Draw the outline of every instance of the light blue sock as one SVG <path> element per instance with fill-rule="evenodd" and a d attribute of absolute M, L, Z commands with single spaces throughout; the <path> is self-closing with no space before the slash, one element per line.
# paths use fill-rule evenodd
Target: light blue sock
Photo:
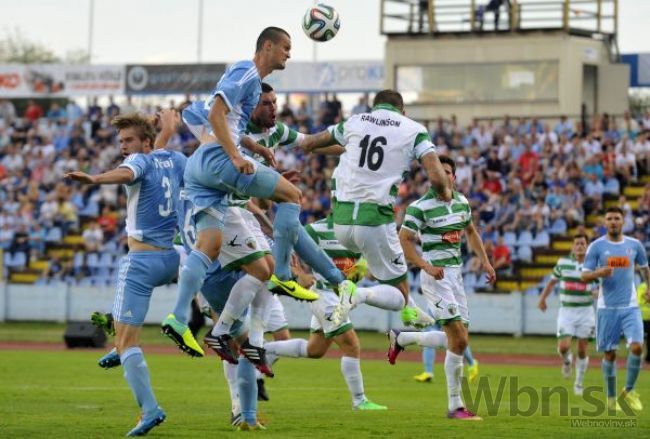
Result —
<path fill-rule="evenodd" d="M 298 239 L 294 247 L 295 251 L 302 260 L 317 272 L 323 276 L 330 284 L 337 285 L 344 281 L 345 277 L 323 250 L 316 243 L 308 234 L 304 227 L 300 227 L 299 232 Z"/>
<path fill-rule="evenodd" d="M 273 232 L 274 244 L 271 251 L 275 261 L 275 275 L 281 280 L 287 280 L 291 278 L 290 259 L 292 250 L 298 239 L 299 230 L 302 228 L 299 220 L 300 206 L 294 203 L 278 203 L 278 205 L 273 225 L 274 229 Z"/>
<path fill-rule="evenodd" d="M 474 358 L 470 348 L 469 345 L 468 345 L 463 354 L 465 359 L 466 364 L 470 367 L 472 367 L 474 364 Z"/>
<path fill-rule="evenodd" d="M 641 357 L 629 352 L 627 360 L 627 372 L 625 390 L 629 391 L 633 389 L 638 377 L 640 371 L 641 365 Z"/>
<path fill-rule="evenodd" d="M 137 347 L 129 347 L 120 356 L 122 366 L 124 370 L 124 376 L 128 383 L 133 393 L 138 404 L 144 412 L 145 416 L 155 411 L 158 405 L 151 387 L 150 378 L 147 364 L 144 358 L 141 348 Z"/>
<path fill-rule="evenodd" d="M 616 372 L 615 363 L 603 359 L 602 361 L 601 368 L 605 382 L 606 387 L 607 397 L 616 397 Z"/>
<path fill-rule="evenodd" d="M 257 425 L 257 420 L 256 416 L 257 408 L 257 389 L 256 370 L 253 364 L 240 355 L 237 370 L 237 380 L 242 416 L 244 421 L 251 425 Z"/>
<path fill-rule="evenodd" d="M 425 347 L 422 350 L 422 359 L 424 367 L 424 371 L 433 375 L 433 368 L 435 360 L 435 348 Z"/>
<path fill-rule="evenodd" d="M 173 313 L 177 320 L 185 324 L 188 322 L 190 308 L 192 299 L 202 286 L 205 278 L 205 275 L 212 262 L 208 256 L 197 250 L 193 250 L 186 259 L 181 271 L 179 279 L 177 299 Z"/>

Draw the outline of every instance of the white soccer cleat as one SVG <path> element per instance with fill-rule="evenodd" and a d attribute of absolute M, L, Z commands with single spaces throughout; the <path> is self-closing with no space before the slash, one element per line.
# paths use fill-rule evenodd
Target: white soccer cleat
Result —
<path fill-rule="evenodd" d="M 336 325 L 341 325 L 348 317 L 349 313 L 353 306 L 352 298 L 356 291 L 356 285 L 352 282 L 348 280 L 344 280 L 338 287 L 339 302 L 334 309 L 331 315 L 332 322 Z"/>
<path fill-rule="evenodd" d="M 575 383 L 573 388 L 574 394 L 574 395 L 579 396 L 583 396 L 583 386 L 580 384 Z"/>

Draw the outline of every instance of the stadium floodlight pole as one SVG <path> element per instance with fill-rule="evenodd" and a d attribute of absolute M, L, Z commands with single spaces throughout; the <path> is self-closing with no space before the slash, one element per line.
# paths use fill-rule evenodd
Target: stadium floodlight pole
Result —
<path fill-rule="evenodd" d="M 89 9 L 88 35 L 88 49 L 87 51 L 88 63 L 91 63 L 92 59 L 93 34 L 94 16 L 94 0 L 90 0 Z"/>
<path fill-rule="evenodd" d="M 197 62 L 201 64 L 202 58 L 202 44 L 203 22 L 203 6 L 204 0 L 198 0 L 198 15 L 197 38 Z"/>

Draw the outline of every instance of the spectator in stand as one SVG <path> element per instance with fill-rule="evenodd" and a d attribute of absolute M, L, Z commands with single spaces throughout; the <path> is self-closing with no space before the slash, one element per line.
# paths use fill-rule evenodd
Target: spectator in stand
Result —
<path fill-rule="evenodd" d="M 504 276 L 510 274 L 512 270 L 512 257 L 510 248 L 506 245 L 505 245 L 503 237 L 499 236 L 493 250 L 491 259 L 493 268 L 494 268 L 498 275 Z"/>
<path fill-rule="evenodd" d="M 369 95 L 365 94 L 363 96 L 359 97 L 358 103 L 352 109 L 351 113 L 352 115 L 364 113 L 368 113 L 371 111 L 371 107 L 368 104 L 368 96 Z"/>
<path fill-rule="evenodd" d="M 25 263 L 25 267 L 29 267 L 31 256 L 31 251 L 29 243 L 29 235 L 26 226 L 20 225 L 15 233 L 7 251 L 15 258 L 17 253 L 24 253 L 26 261 Z"/>
<path fill-rule="evenodd" d="M 39 119 L 43 117 L 44 113 L 42 107 L 33 100 L 29 100 L 24 114 L 24 118 L 28 120 L 32 124 Z"/>
<path fill-rule="evenodd" d="M 46 115 L 47 118 L 51 120 L 55 120 L 67 119 L 67 115 L 65 109 L 61 108 L 58 103 L 52 103 Z"/>
<path fill-rule="evenodd" d="M 107 238 L 111 238 L 115 235 L 117 228 L 118 222 L 117 217 L 117 213 L 112 210 L 111 205 L 107 205 L 102 209 L 102 213 L 97 221 L 100 226 L 103 233 Z"/>
<path fill-rule="evenodd" d="M 554 126 L 554 132 L 559 136 L 565 135 L 567 138 L 571 138 L 575 132 L 573 123 L 564 115 L 562 115 L 559 122 Z"/>
<path fill-rule="evenodd" d="M 87 252 L 97 252 L 101 250 L 104 240 L 104 234 L 98 223 L 93 221 L 88 224 L 82 235 L 84 242 L 84 247 Z"/>
<path fill-rule="evenodd" d="M 15 108 L 13 104 L 10 100 L 4 99 L 0 99 L 0 118 L 3 122 L 0 124 L 0 128 L 11 126 L 16 118 L 16 112 Z"/>
<path fill-rule="evenodd" d="M 109 104 L 107 108 L 106 113 L 110 121 L 110 119 L 112 119 L 120 114 L 120 108 L 114 101 L 114 100 L 113 96 L 109 96 Z"/>

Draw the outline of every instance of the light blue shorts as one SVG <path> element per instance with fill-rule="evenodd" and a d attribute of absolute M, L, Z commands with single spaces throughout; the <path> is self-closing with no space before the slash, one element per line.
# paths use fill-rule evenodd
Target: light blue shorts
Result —
<path fill-rule="evenodd" d="M 627 341 L 628 345 L 633 342 L 643 343 L 643 323 L 639 307 L 630 307 L 628 308 L 601 308 L 597 309 L 597 324 L 596 329 L 597 351 L 602 352 L 613 351 L 617 349 L 622 333 Z"/>
<path fill-rule="evenodd" d="M 177 275 L 180 262 L 180 258 L 176 250 L 131 252 L 120 259 L 115 299 L 112 312 L 115 320 L 121 323 L 137 326 L 142 325 L 149 308 L 149 304 L 153 289 L 171 282 Z"/>
<path fill-rule="evenodd" d="M 216 271 L 210 271 L 207 275 L 204 283 L 201 289 L 201 293 L 208 302 L 210 306 L 216 313 L 220 314 L 223 310 L 227 301 L 233 286 L 245 273 L 241 271 L 224 271 L 220 269 Z M 244 314 L 241 320 L 236 321 L 233 325 L 231 329 L 230 335 L 235 338 L 239 336 L 247 330 L 242 321 L 246 314 Z"/>
<path fill-rule="evenodd" d="M 206 228 L 223 228 L 223 218 L 228 205 L 227 195 L 233 193 L 266 199 L 270 198 L 274 193 L 280 178 L 279 173 L 249 157 L 243 156 L 255 165 L 255 172 L 251 174 L 243 174 L 236 169 L 222 147 L 216 144 L 206 144 L 200 146 L 188 159 L 184 174 L 185 190 L 194 207 L 194 213 L 204 211 L 219 221 L 207 224 L 205 220 L 195 219 L 199 230 Z"/>

